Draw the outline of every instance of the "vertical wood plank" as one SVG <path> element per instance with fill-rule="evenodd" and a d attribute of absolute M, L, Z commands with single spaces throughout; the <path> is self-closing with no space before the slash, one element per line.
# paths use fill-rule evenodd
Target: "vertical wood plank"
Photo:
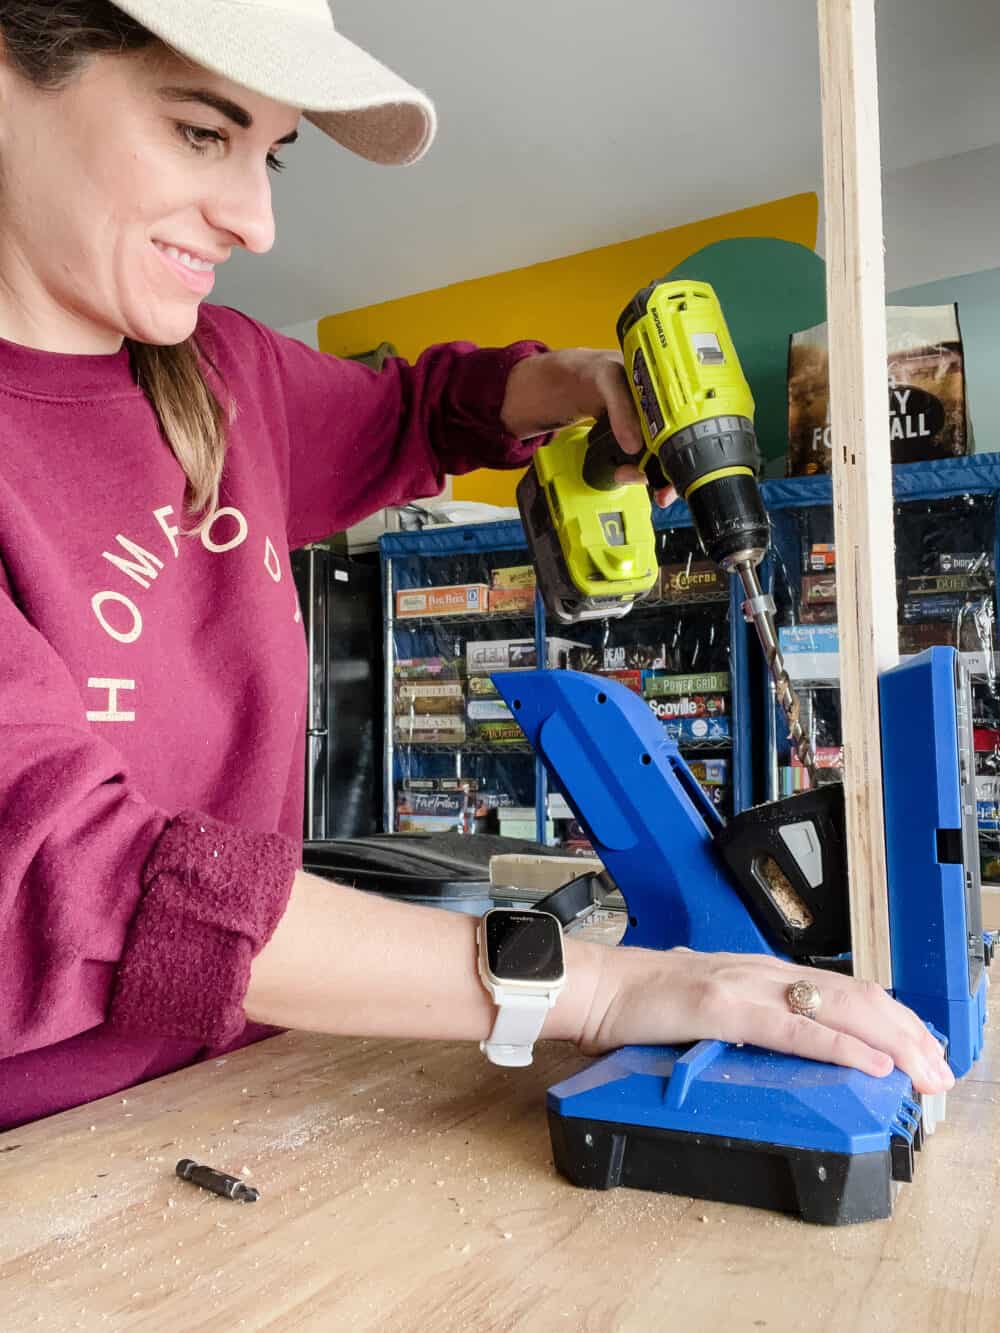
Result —
<path fill-rule="evenodd" d="M 878 674 L 898 662 L 897 621 L 887 384 L 884 265 L 874 0 L 818 0 L 823 144 L 833 474 L 845 789 L 852 940 L 855 975 L 892 986 L 889 934 L 878 693 Z"/>

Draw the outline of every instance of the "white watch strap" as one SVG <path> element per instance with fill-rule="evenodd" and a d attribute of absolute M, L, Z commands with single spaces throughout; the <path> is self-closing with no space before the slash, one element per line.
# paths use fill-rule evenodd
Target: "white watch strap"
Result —
<path fill-rule="evenodd" d="M 526 1066 L 532 1063 L 533 1046 L 541 1031 L 547 1014 L 555 997 L 551 993 L 537 994 L 518 994 L 497 988 L 495 995 L 498 1011 L 489 1039 L 480 1043 L 480 1048 L 492 1063 L 505 1066 Z"/>

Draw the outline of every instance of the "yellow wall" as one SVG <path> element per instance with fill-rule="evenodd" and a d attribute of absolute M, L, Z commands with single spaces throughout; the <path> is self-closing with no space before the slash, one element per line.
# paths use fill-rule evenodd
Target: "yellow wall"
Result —
<path fill-rule="evenodd" d="M 466 338 L 482 345 L 501 345 L 531 336 L 553 346 L 615 346 L 615 319 L 633 292 L 709 244 L 734 237 L 770 237 L 816 248 L 819 199 L 810 192 L 574 255 L 323 318 L 317 326 L 320 349 L 338 355 L 361 354 L 386 340 L 410 361 L 432 343 Z M 521 472 L 479 471 L 453 480 L 454 498 L 513 506 L 514 489 Z"/>

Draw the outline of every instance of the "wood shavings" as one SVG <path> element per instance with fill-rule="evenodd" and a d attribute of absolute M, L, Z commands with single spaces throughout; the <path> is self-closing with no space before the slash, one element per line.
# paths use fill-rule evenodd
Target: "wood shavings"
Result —
<path fill-rule="evenodd" d="M 806 928 L 814 923 L 814 915 L 773 858 L 765 856 L 757 858 L 754 864 L 754 870 L 759 881 L 763 883 L 775 906 L 789 925 L 796 928 Z"/>

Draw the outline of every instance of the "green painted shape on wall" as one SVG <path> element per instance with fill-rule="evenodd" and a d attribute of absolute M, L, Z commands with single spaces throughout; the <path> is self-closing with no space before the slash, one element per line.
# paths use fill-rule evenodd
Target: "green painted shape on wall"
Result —
<path fill-rule="evenodd" d="M 822 323 L 826 320 L 825 262 L 808 247 L 777 239 L 747 237 L 719 241 L 692 254 L 667 276 L 671 278 L 690 278 L 708 282 L 717 293 L 756 405 L 755 422 L 761 451 L 766 462 L 782 460 L 787 452 L 787 373 L 788 341 L 791 333 Z"/>

